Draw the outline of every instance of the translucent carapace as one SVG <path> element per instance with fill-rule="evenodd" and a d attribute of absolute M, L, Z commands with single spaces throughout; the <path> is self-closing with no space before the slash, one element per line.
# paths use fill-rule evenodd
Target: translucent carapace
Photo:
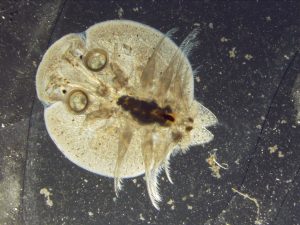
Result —
<path fill-rule="evenodd" d="M 193 72 L 187 57 L 191 51 L 197 44 L 197 38 L 198 30 L 193 30 L 182 43 L 179 48 L 169 37 L 177 30 L 172 28 L 166 35 L 148 26 L 135 22 L 123 20 L 104 22 L 94 25 L 81 34 L 69 34 L 56 41 L 48 50 L 39 66 L 36 78 L 37 95 L 45 106 L 44 116 L 47 129 L 52 139 L 65 156 L 79 166 L 89 171 L 102 175 L 114 178 L 116 195 L 122 187 L 122 179 L 138 176 L 145 173 L 148 192 L 153 205 L 158 209 L 158 203 L 161 199 L 158 189 L 157 178 L 162 168 L 165 172 L 172 183 L 169 168 L 169 159 L 172 154 L 181 151 L 187 151 L 190 146 L 206 143 L 212 140 L 213 136 L 206 128 L 216 123 L 217 119 L 210 111 L 194 99 L 194 89 Z"/>

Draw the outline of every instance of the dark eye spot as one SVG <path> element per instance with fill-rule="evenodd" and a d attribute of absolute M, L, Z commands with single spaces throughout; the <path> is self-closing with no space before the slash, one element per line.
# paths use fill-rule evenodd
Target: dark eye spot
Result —
<path fill-rule="evenodd" d="M 189 132 L 194 128 L 192 126 L 188 126 L 184 129 L 188 132 Z"/>
<path fill-rule="evenodd" d="M 181 132 L 172 132 L 172 137 L 173 141 L 178 142 L 183 138 L 183 136 Z"/>
<path fill-rule="evenodd" d="M 66 94 L 67 92 L 64 88 L 62 91 L 63 94 Z"/>
<path fill-rule="evenodd" d="M 162 117 L 166 120 L 173 122 L 175 121 L 175 118 L 173 116 L 166 114 L 162 115 Z"/>
<path fill-rule="evenodd" d="M 194 122 L 193 118 L 189 117 L 188 120 L 188 121 L 192 123 L 193 122 Z"/>

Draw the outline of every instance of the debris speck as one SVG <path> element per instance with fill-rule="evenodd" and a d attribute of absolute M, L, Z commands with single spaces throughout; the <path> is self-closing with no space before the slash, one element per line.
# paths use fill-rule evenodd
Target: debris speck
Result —
<path fill-rule="evenodd" d="M 175 200 L 171 199 L 166 203 L 169 205 L 171 205 L 171 209 L 174 210 L 175 208 L 174 201 Z"/>
<path fill-rule="evenodd" d="M 213 29 L 214 28 L 213 23 L 209 23 L 209 25 L 208 25 L 210 29 Z"/>
<path fill-rule="evenodd" d="M 275 153 L 278 149 L 278 147 L 279 146 L 276 145 L 268 147 L 269 153 L 271 154 Z"/>
<path fill-rule="evenodd" d="M 232 188 L 232 191 L 236 193 L 237 193 L 242 196 L 246 199 L 248 199 L 254 203 L 257 209 L 257 214 L 255 222 L 255 224 L 260 225 L 262 224 L 262 221 L 260 219 L 260 207 L 258 202 L 256 198 L 251 197 L 247 194 L 241 192 L 234 188 Z"/>
<path fill-rule="evenodd" d="M 285 120 L 281 120 L 280 123 L 283 124 L 287 124 L 287 121 Z"/>
<path fill-rule="evenodd" d="M 222 37 L 220 40 L 222 43 L 230 41 L 229 40 L 229 39 L 225 37 Z"/>
<path fill-rule="evenodd" d="M 201 26 L 200 25 L 200 23 L 194 23 L 193 25 L 197 27 Z"/>
<path fill-rule="evenodd" d="M 90 216 L 93 216 L 94 215 L 93 212 L 88 212 L 89 217 Z"/>
<path fill-rule="evenodd" d="M 113 197 L 113 201 L 116 202 L 117 198 L 116 200 L 116 197 Z"/>
<path fill-rule="evenodd" d="M 138 7 L 134 7 L 132 10 L 135 12 L 138 12 L 139 10 L 139 8 Z"/>
<path fill-rule="evenodd" d="M 236 47 L 234 47 L 230 50 L 229 51 L 229 58 L 235 58 L 236 56 L 237 50 L 236 52 Z"/>
<path fill-rule="evenodd" d="M 120 8 L 117 10 L 118 17 L 121 18 L 123 17 L 124 13 L 124 11 L 122 7 L 118 7 Z"/>
<path fill-rule="evenodd" d="M 284 58 L 288 60 L 290 59 L 290 57 L 286 55 L 284 55 Z"/>
<path fill-rule="evenodd" d="M 171 198 L 167 203 L 168 205 L 172 205 L 174 202 L 173 198 L 172 200 Z"/>
<path fill-rule="evenodd" d="M 201 82 L 200 81 L 200 77 L 198 76 L 195 77 L 197 83 Z"/>
<path fill-rule="evenodd" d="M 244 58 L 249 61 L 250 60 L 254 57 L 250 54 L 245 54 Z"/>
<path fill-rule="evenodd" d="M 187 196 L 183 196 L 182 199 L 182 201 L 186 201 L 187 200 Z"/>
<path fill-rule="evenodd" d="M 46 199 L 46 202 L 47 206 L 51 207 L 53 206 L 53 202 L 50 198 L 50 196 L 53 194 L 49 192 L 47 188 L 42 188 L 40 191 L 40 193 L 42 196 L 43 194 Z"/>
<path fill-rule="evenodd" d="M 142 214 L 141 212 L 139 215 L 139 219 L 143 221 L 145 220 L 145 219 Z"/>
<path fill-rule="evenodd" d="M 5 20 L 5 16 L 2 16 L 2 19 Z"/>
<path fill-rule="evenodd" d="M 284 156 L 283 152 L 282 151 L 278 151 L 278 156 L 279 158 L 283 158 Z"/>
<path fill-rule="evenodd" d="M 267 16 L 265 17 L 266 21 L 269 21 L 267 22 L 271 21 L 271 17 L 270 16 Z"/>
<path fill-rule="evenodd" d="M 89 181 L 86 179 L 84 179 L 84 182 L 87 183 Z"/>
<path fill-rule="evenodd" d="M 194 194 L 191 194 L 189 195 L 191 199 L 192 198 L 194 197 Z"/>
<path fill-rule="evenodd" d="M 187 205 L 188 210 L 192 210 L 194 208 L 190 205 Z"/>
<path fill-rule="evenodd" d="M 1 126 L 3 128 L 5 128 L 5 124 L 2 123 Z"/>
<path fill-rule="evenodd" d="M 137 183 L 137 179 L 133 179 L 132 181 L 135 185 Z"/>
<path fill-rule="evenodd" d="M 219 164 L 216 159 L 217 159 L 216 154 L 217 153 L 211 154 L 206 160 L 206 162 L 211 166 L 209 167 L 212 172 L 212 176 L 217 177 L 215 178 L 219 178 L 221 177 L 220 172 L 220 168 L 227 169 L 228 169 L 228 165 L 226 164 L 222 164 L 224 165 Z"/>
<path fill-rule="evenodd" d="M 209 188 L 204 192 L 209 193 L 211 193 L 211 189 Z"/>

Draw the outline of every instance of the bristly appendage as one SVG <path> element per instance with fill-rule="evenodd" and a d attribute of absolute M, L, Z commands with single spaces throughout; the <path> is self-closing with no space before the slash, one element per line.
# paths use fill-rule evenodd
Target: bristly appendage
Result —
<path fill-rule="evenodd" d="M 119 191 L 122 189 L 122 180 L 120 177 L 120 171 L 122 164 L 123 161 L 133 135 L 133 131 L 131 127 L 127 124 L 126 124 L 122 130 L 121 130 L 119 135 L 118 152 L 117 160 L 115 168 L 114 177 L 114 187 L 116 195 L 118 196 Z"/>
<path fill-rule="evenodd" d="M 153 84 L 155 77 L 156 75 L 157 77 L 159 72 L 156 68 L 156 61 L 160 52 L 159 51 L 163 42 L 166 38 L 171 37 L 176 31 L 177 33 L 178 28 L 174 28 L 167 32 L 167 33 L 158 43 L 155 48 L 150 57 L 143 71 L 140 79 L 141 87 L 143 90 L 147 90 L 150 91 L 153 85 Z"/>
<path fill-rule="evenodd" d="M 199 39 L 197 38 L 200 32 L 200 29 L 198 28 L 196 28 L 188 34 L 188 35 L 181 44 L 180 47 L 180 48 L 184 54 L 188 57 L 189 57 L 193 49 L 199 45 Z"/>
<path fill-rule="evenodd" d="M 182 52 L 187 55 L 189 55 L 194 47 L 198 44 L 196 38 L 200 30 L 194 29 L 182 43 L 180 47 L 180 50 L 176 51 L 169 64 L 162 74 L 163 75 L 158 74 L 156 66 L 156 61 L 161 49 L 162 44 L 166 37 L 165 36 L 159 41 L 146 65 L 141 77 L 141 81 L 142 87 L 152 93 L 153 85 L 157 86 L 156 90 L 154 93 L 153 97 L 157 99 L 163 99 L 159 103 L 163 105 L 168 97 L 176 103 L 175 110 L 182 110 L 180 104 L 184 105 L 185 110 L 188 110 L 189 106 L 187 103 L 186 94 L 184 91 L 187 87 L 189 79 L 186 77 L 188 68 L 185 68 L 184 58 Z M 173 182 L 170 175 L 169 161 L 172 151 L 168 152 L 170 147 L 169 144 L 163 145 L 158 145 L 159 149 L 155 149 L 154 139 L 155 133 L 155 129 L 146 131 L 142 145 L 142 147 L 145 169 L 147 188 L 151 201 L 155 208 L 159 209 L 158 203 L 161 201 L 161 197 L 159 193 L 158 178 L 161 169 L 164 169 L 169 180 L 172 184 Z M 165 143 L 170 142 L 172 140 L 165 140 Z"/>

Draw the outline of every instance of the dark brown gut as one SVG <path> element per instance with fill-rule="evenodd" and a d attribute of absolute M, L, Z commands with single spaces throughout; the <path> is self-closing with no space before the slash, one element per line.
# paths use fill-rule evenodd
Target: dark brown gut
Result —
<path fill-rule="evenodd" d="M 117 104 L 121 106 L 124 110 L 129 112 L 133 118 L 139 122 L 141 124 L 148 124 L 157 123 L 163 126 L 168 126 L 172 124 L 175 120 L 174 116 L 172 114 L 172 110 L 170 106 L 165 106 L 167 107 L 162 108 L 154 101 L 148 101 L 140 100 L 131 96 L 123 95 L 125 96 L 122 96 L 118 99 Z"/>

